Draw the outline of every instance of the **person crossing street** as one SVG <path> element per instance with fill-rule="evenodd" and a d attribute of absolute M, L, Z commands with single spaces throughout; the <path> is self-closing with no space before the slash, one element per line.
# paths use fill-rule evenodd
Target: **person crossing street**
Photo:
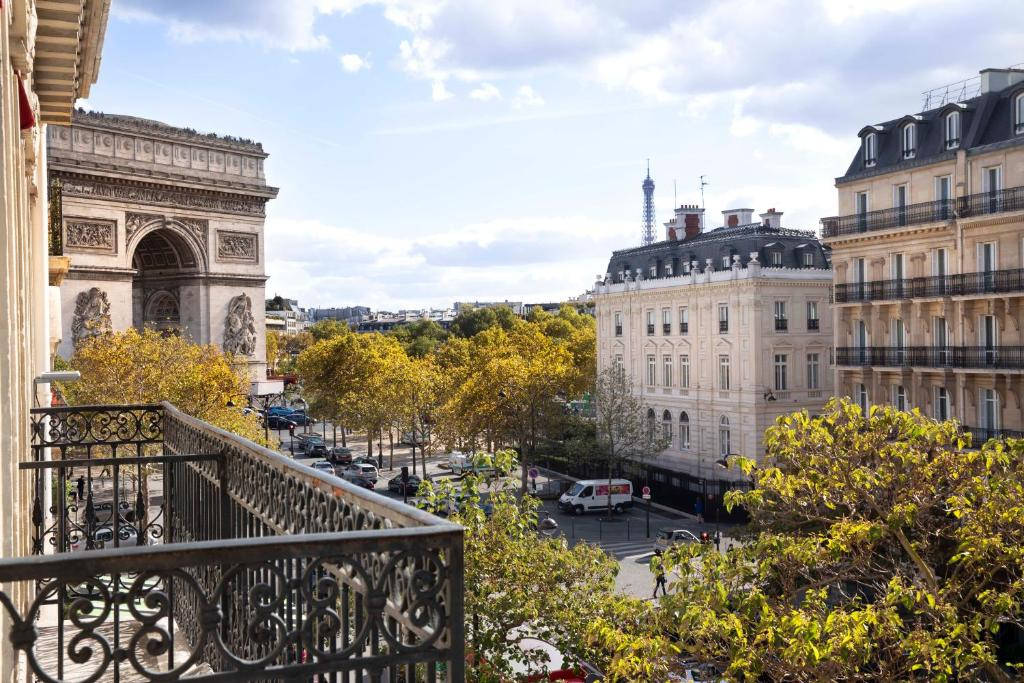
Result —
<path fill-rule="evenodd" d="M 652 597 L 657 597 L 657 592 L 660 586 L 663 596 L 667 594 L 666 585 L 667 585 L 663 559 L 661 550 L 656 550 L 650 561 L 650 570 L 655 575 L 656 581 Z"/>

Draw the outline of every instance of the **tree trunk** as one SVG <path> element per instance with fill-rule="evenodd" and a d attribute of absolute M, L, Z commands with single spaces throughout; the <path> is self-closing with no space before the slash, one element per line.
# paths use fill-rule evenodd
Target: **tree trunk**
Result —
<path fill-rule="evenodd" d="M 368 429 L 367 434 L 367 457 L 372 459 L 373 455 L 373 450 L 372 446 L 373 442 L 373 429 Z"/>
<path fill-rule="evenodd" d="M 389 458 L 389 470 L 394 470 L 394 434 L 393 430 L 389 429 L 389 447 L 390 451 Z"/>
<path fill-rule="evenodd" d="M 337 448 L 337 425 L 333 423 L 332 422 L 333 432 L 333 441 L 332 445 Z"/>
<path fill-rule="evenodd" d="M 343 426 L 342 429 L 342 445 L 343 447 L 347 447 L 346 435 L 347 429 L 347 428 Z"/>

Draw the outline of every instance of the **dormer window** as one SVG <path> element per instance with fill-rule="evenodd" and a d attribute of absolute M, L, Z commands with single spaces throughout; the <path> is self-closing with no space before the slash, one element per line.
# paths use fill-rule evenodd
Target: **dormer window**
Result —
<path fill-rule="evenodd" d="M 946 149 L 953 149 L 959 147 L 960 143 L 960 133 L 961 125 L 960 112 L 955 111 L 948 114 L 945 119 L 945 143 Z"/>
<path fill-rule="evenodd" d="M 868 133 L 863 140 L 863 151 L 864 163 L 866 167 L 873 167 L 877 162 L 877 137 L 875 133 Z"/>
<path fill-rule="evenodd" d="M 1024 93 L 1020 93 L 1015 97 L 1014 104 L 1014 129 L 1016 134 L 1020 134 L 1024 133 Z"/>
<path fill-rule="evenodd" d="M 907 123 L 902 130 L 902 155 L 904 159 L 911 159 L 915 157 L 916 153 L 916 125 L 912 123 Z"/>

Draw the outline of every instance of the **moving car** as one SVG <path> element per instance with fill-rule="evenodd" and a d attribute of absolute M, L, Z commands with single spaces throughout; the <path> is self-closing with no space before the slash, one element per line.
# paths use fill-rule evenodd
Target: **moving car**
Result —
<path fill-rule="evenodd" d="M 327 460 L 336 465 L 348 465 L 352 463 L 353 459 L 353 453 L 351 449 L 346 447 L 334 447 L 329 450 L 327 454 Z"/>
<path fill-rule="evenodd" d="M 621 513 L 627 508 L 633 505 L 633 495 L 632 483 L 625 479 L 582 480 L 577 482 L 565 493 L 559 499 L 558 505 L 560 509 L 577 514 L 582 514 L 589 511 L 595 511 L 606 510 L 609 505 L 609 490 L 611 495 L 611 508 L 616 513 Z"/>
<path fill-rule="evenodd" d="M 330 462 L 326 460 L 320 460 L 315 462 L 311 465 L 314 469 L 328 474 L 335 475 L 335 469 L 334 465 Z"/>
<path fill-rule="evenodd" d="M 681 543 L 698 543 L 702 541 L 693 533 L 686 529 L 675 529 L 663 528 L 658 531 L 654 547 L 654 549 L 663 551 L 667 550 L 674 545 Z"/>
<path fill-rule="evenodd" d="M 296 422 L 283 415 L 275 414 L 271 414 L 267 417 L 268 427 L 272 429 L 290 429 L 298 426 Z"/>
<path fill-rule="evenodd" d="M 399 475 L 389 480 L 387 485 L 389 490 L 398 493 L 403 493 L 403 483 L 401 475 Z M 406 492 L 413 493 L 418 489 L 421 479 L 416 475 L 409 474 L 407 483 L 405 485 Z"/>
<path fill-rule="evenodd" d="M 295 437 L 295 446 L 296 450 L 303 454 L 315 456 L 327 456 L 327 448 L 325 443 L 321 436 L 314 434 L 300 434 Z"/>
<path fill-rule="evenodd" d="M 341 476 L 346 480 L 355 482 L 359 478 L 375 484 L 378 478 L 378 473 L 377 469 L 374 465 L 363 463 L 354 463 L 344 469 Z"/>
<path fill-rule="evenodd" d="M 360 455 L 352 458 L 352 464 L 367 464 L 376 467 L 378 459 L 372 456 L 368 455 Z"/>
<path fill-rule="evenodd" d="M 95 530 L 93 534 L 93 549 L 102 549 L 106 547 L 115 547 L 113 540 L 113 529 L 110 527 L 104 527 Z M 119 529 L 119 547 L 135 547 L 138 543 L 137 535 L 135 529 L 126 526 Z M 71 542 L 71 551 L 87 550 L 86 535 L 82 534 L 75 540 Z"/>

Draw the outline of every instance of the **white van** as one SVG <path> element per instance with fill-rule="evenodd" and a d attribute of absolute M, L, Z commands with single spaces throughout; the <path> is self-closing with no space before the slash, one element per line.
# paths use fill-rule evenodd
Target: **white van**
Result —
<path fill-rule="evenodd" d="M 611 506 L 614 512 L 620 513 L 633 504 L 633 491 L 631 481 L 624 479 L 613 479 L 605 480 L 582 480 L 577 482 L 565 493 L 560 498 L 558 504 L 560 509 L 578 514 L 596 510 L 606 510 L 608 506 L 609 484 L 611 488 Z"/>

